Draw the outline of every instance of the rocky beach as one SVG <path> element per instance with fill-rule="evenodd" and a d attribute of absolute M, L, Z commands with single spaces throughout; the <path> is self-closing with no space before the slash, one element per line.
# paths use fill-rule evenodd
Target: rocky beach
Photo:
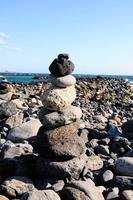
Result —
<path fill-rule="evenodd" d="M 100 77 L 88 79 L 75 78 L 71 73 L 74 72 L 75 66 L 67 54 L 59 54 L 54 60 L 49 67 L 50 75 L 47 83 L 38 82 L 36 83 L 3 84 L 0 88 L 0 200 L 16 199 L 27 200 L 116 200 L 133 200 L 133 85 L 127 81 Z"/>

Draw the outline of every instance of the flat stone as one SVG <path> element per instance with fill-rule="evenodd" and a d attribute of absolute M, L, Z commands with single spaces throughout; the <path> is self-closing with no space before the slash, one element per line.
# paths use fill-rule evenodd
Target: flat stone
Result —
<path fill-rule="evenodd" d="M 56 77 L 52 75 L 50 75 L 48 81 L 52 83 L 54 85 L 58 87 L 64 88 L 70 86 L 77 84 L 76 83 L 76 78 L 74 76 L 70 75 L 65 76 L 61 77 Z"/>
<path fill-rule="evenodd" d="M 80 108 L 75 106 L 70 106 L 68 107 L 62 111 L 60 112 L 53 112 L 49 111 L 44 108 L 41 109 L 39 113 L 39 118 L 44 127 L 52 128 L 56 127 L 61 126 L 75 122 L 76 120 L 81 118 L 82 114 L 82 112 Z"/>
<path fill-rule="evenodd" d="M 21 200 L 26 200 L 24 199 L 29 200 L 61 200 L 57 193 L 52 190 L 40 190 L 42 191 L 35 189 L 34 190 L 23 195 L 20 199 Z"/>
<path fill-rule="evenodd" d="M 22 141 L 31 139 L 36 136 L 39 128 L 40 128 L 41 124 L 39 120 L 40 119 L 36 119 L 32 118 L 30 121 L 23 123 L 21 127 L 16 127 L 10 130 L 8 135 L 7 138 L 7 139 L 17 143 L 18 142 L 22 142 Z"/>
<path fill-rule="evenodd" d="M 118 174 L 126 176 L 130 176 L 133 177 L 133 157 L 121 157 L 120 159 L 119 157 L 115 163 L 115 169 Z"/>
<path fill-rule="evenodd" d="M 38 157 L 38 159 L 36 163 L 36 169 L 40 176 L 48 178 L 56 178 L 62 179 L 67 178 L 71 179 L 69 178 L 79 179 L 81 173 L 83 169 L 86 164 L 88 157 L 84 154 L 80 155 L 80 156 L 67 161 L 60 161 L 56 159 L 47 159 L 42 157 Z"/>
<path fill-rule="evenodd" d="M 53 60 L 54 61 L 50 64 L 49 68 L 49 72 L 50 70 L 51 74 L 57 77 L 65 76 L 71 74 L 73 72 L 75 67 L 73 63 L 67 58 L 63 56 L 58 56 L 58 58 Z"/>
<path fill-rule="evenodd" d="M 72 104 L 72 103 L 76 98 L 76 90 L 74 86 L 70 86 L 66 88 L 59 88 L 51 85 L 48 89 L 45 90 L 42 96 L 42 102 L 45 108 L 49 110 L 61 111 L 62 110 L 66 108 Z"/>

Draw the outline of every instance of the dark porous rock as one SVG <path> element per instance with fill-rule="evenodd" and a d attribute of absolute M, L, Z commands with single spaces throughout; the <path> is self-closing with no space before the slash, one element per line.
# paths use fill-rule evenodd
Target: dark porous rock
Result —
<path fill-rule="evenodd" d="M 66 200 L 90 200 L 90 198 L 85 195 L 84 192 L 83 192 L 78 189 L 71 187 L 65 187 L 60 193 L 60 195 L 61 199 Z"/>
<path fill-rule="evenodd" d="M 95 129 L 89 129 L 89 136 L 90 134 L 91 138 L 100 139 L 107 138 L 108 136 L 107 132 L 105 131 L 99 131 Z"/>
<path fill-rule="evenodd" d="M 61 126 L 72 123 L 81 118 L 82 114 L 82 112 L 80 108 L 75 106 L 72 106 L 68 107 L 64 110 L 61 112 L 55 112 L 49 111 L 44 108 L 41 109 L 39 113 L 39 118 L 41 122 L 43 125 L 44 126 L 50 129 L 52 128 Z"/>
<path fill-rule="evenodd" d="M 115 167 L 116 173 L 124 176 L 129 176 L 133 177 L 133 158 L 131 157 L 120 157 L 120 159 L 119 157 L 115 163 Z"/>
<path fill-rule="evenodd" d="M 31 191 L 34 189 L 34 186 L 32 182 L 29 178 L 25 177 L 13 176 L 15 177 L 10 177 L 5 180 L 2 184 L 1 187 L 1 191 L 6 195 L 10 197 L 18 197 L 22 195 L 26 192 Z"/>
<path fill-rule="evenodd" d="M 116 141 L 115 141 L 110 144 L 111 151 L 115 153 L 117 153 L 118 156 L 122 156 L 127 152 L 129 151 L 129 143 L 123 140 L 124 141 L 118 141 L 120 140 Z"/>
<path fill-rule="evenodd" d="M 81 155 L 85 150 L 85 143 L 83 139 L 75 133 L 69 140 L 64 142 L 64 141 L 57 143 L 54 145 L 44 145 L 42 148 L 42 146 L 38 148 L 38 152 L 41 153 L 39 154 L 46 157 L 59 158 L 66 160 L 64 159 L 70 159 Z"/>
<path fill-rule="evenodd" d="M 62 53 L 58 55 L 58 59 L 63 59 L 61 58 L 69 59 L 69 55 L 66 53 Z"/>
<path fill-rule="evenodd" d="M 35 189 L 33 191 L 25 193 L 20 199 L 21 200 L 61 200 L 57 193 L 52 190 L 40 190 L 42 191 Z"/>
<path fill-rule="evenodd" d="M 50 70 L 51 74 L 57 77 L 65 76 L 71 74 L 74 70 L 75 67 L 73 63 L 67 58 L 63 56 L 58 55 L 60 56 L 56 59 L 54 59 L 54 60 L 49 67 L 49 72 Z"/>
<path fill-rule="evenodd" d="M 113 181 L 113 185 L 114 187 L 118 187 L 120 190 L 126 190 L 131 189 L 132 191 L 133 185 L 133 177 L 125 176 L 116 176 Z"/>
<path fill-rule="evenodd" d="M 14 159 L 7 159 L 9 158 L 2 159 L 1 157 L 0 162 L 0 176 L 4 177 L 13 176 L 15 174 L 16 166 L 17 161 Z"/>
<path fill-rule="evenodd" d="M 122 193 L 122 198 L 125 200 L 132 200 L 133 198 L 133 190 L 124 190 Z"/>
<path fill-rule="evenodd" d="M 123 132 L 126 138 L 127 137 L 129 139 L 133 139 L 133 120 L 130 120 L 128 121 L 124 123 L 123 122 L 122 128 Z"/>
<path fill-rule="evenodd" d="M 128 151 L 125 155 L 124 153 L 124 157 L 133 157 L 133 150 Z"/>
<path fill-rule="evenodd" d="M 72 137 L 76 131 L 77 131 L 80 126 L 80 125 L 79 121 L 77 121 L 71 124 L 67 125 L 52 129 L 47 129 L 43 126 L 41 126 L 37 134 L 36 141 L 38 147 L 42 147 L 46 145 L 55 145 L 59 143 L 69 141 L 70 137 Z"/>
<path fill-rule="evenodd" d="M 1 119 L 7 117 L 9 117 L 16 114 L 17 113 L 17 109 L 16 104 L 11 101 L 7 101 L 9 102 L 5 102 L 0 105 L 0 117 Z"/>
<path fill-rule="evenodd" d="M 82 155 L 76 158 L 70 159 L 72 160 L 64 161 L 60 161 L 56 159 L 47 159 L 42 157 L 38 157 L 38 159 L 36 165 L 36 169 L 39 175 L 43 177 L 52 178 L 57 178 L 62 179 L 67 178 L 72 179 L 70 178 L 79 179 L 81 173 L 88 159 L 89 158 L 85 155 L 87 154 L 82 154 Z"/>
<path fill-rule="evenodd" d="M 94 148 L 96 149 L 94 149 L 97 154 L 109 155 L 110 151 L 109 153 L 109 147 L 106 145 L 99 145 Z"/>

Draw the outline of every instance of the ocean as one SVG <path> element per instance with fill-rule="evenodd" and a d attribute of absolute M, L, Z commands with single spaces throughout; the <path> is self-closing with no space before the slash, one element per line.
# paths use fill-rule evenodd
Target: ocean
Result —
<path fill-rule="evenodd" d="M 41 74 L 37 73 L 39 74 L 31 73 L 0 73 L 0 76 L 4 76 L 9 82 L 14 83 L 28 83 L 40 81 L 41 80 L 39 80 L 33 77 L 44 77 L 44 80 L 47 80 L 48 74 Z M 123 79 L 132 83 L 133 83 L 133 74 L 132 76 L 120 75 L 98 75 L 82 74 L 72 74 L 77 78 L 94 78 L 98 76 L 110 78 L 121 79 Z"/>

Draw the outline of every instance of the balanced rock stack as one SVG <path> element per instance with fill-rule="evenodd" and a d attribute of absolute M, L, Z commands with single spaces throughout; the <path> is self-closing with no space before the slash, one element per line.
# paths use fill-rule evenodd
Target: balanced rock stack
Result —
<path fill-rule="evenodd" d="M 49 77 L 49 82 L 46 89 L 43 94 L 42 97 L 43 108 L 39 111 L 39 118 L 42 124 L 38 132 L 36 139 L 36 144 L 37 150 L 41 157 L 40 156 L 42 166 L 40 171 L 37 165 L 37 168 L 40 173 L 43 167 L 44 175 L 46 176 L 48 175 L 45 168 L 47 166 L 48 169 L 48 163 L 51 163 L 49 159 L 56 161 L 58 160 L 58 164 L 68 162 L 68 160 L 74 159 L 84 153 L 85 149 L 85 145 L 84 141 L 81 136 L 78 135 L 78 130 L 80 126 L 80 119 L 82 115 L 82 110 L 78 107 L 71 105 L 76 98 L 76 91 L 75 86 L 76 80 L 74 76 L 70 75 L 74 70 L 74 64 L 69 60 L 69 56 L 66 54 L 59 54 L 57 59 L 55 59 L 50 66 L 49 69 L 51 73 Z M 45 166 L 43 165 L 43 161 L 45 161 Z"/>

